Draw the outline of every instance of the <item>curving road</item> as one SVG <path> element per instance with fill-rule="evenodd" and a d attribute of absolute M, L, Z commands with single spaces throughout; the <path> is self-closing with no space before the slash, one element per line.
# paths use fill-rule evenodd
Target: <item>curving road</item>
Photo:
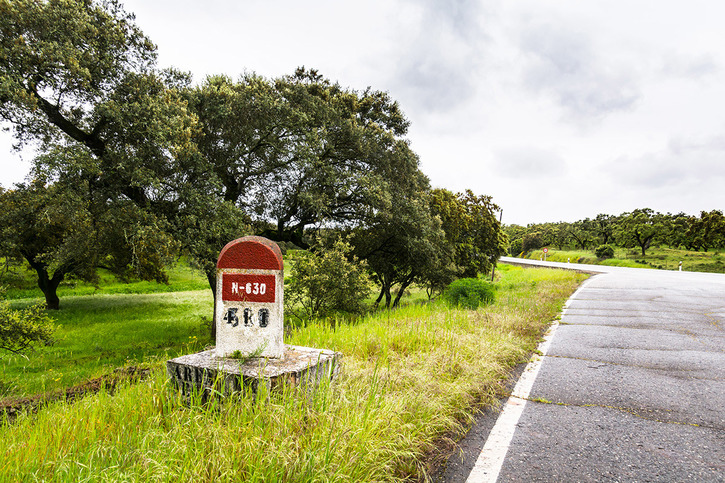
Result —
<path fill-rule="evenodd" d="M 566 264 L 505 258 L 501 262 L 582 270 L 596 273 L 571 297 L 537 371 L 527 368 L 524 374 L 533 384 L 527 394 L 517 387 L 502 414 L 467 481 L 491 481 L 512 482 L 549 481 L 725 481 L 725 275 Z"/>

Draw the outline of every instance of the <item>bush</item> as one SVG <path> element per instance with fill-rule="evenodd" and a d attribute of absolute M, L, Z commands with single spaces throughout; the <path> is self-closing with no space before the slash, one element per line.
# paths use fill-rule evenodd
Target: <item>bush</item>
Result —
<path fill-rule="evenodd" d="M 491 283 L 475 278 L 463 278 L 455 281 L 449 285 L 444 294 L 444 298 L 449 304 L 475 310 L 482 304 L 487 305 L 493 303 L 495 299 L 495 288 Z"/>
<path fill-rule="evenodd" d="M 512 256 L 517 256 L 523 252 L 523 239 L 519 238 L 519 239 L 512 240 L 510 241 L 509 250 L 509 254 Z"/>
<path fill-rule="evenodd" d="M 532 250 L 538 249 L 543 247 L 544 243 L 541 238 L 540 234 L 536 232 L 525 235 L 522 244 L 522 252 L 528 252 Z"/>
<path fill-rule="evenodd" d="M 48 316 L 44 306 L 40 305 L 35 305 L 20 309 L 12 309 L 9 302 L 4 297 L 5 288 L 0 287 L 0 349 L 15 354 L 21 354 L 29 349 L 32 345 L 41 343 L 46 344 L 53 343 L 52 335 L 55 329 L 53 319 Z"/>
<path fill-rule="evenodd" d="M 371 290 L 371 283 L 364 264 L 351 254 L 352 248 L 346 241 L 337 239 L 328 249 L 321 248 L 318 252 L 297 250 L 288 252 L 288 258 L 292 263 L 292 274 L 287 281 L 285 289 L 285 311 L 303 322 L 311 318 L 328 316 L 335 312 L 361 313 L 365 308 L 364 302 Z"/>
<path fill-rule="evenodd" d="M 610 245 L 601 245 L 595 249 L 595 254 L 597 258 L 602 259 L 614 258 L 614 248 Z"/>

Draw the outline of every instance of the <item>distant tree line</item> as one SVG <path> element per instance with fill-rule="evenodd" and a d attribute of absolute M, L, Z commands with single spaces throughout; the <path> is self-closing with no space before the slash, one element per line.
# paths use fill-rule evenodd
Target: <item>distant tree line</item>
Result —
<path fill-rule="evenodd" d="M 344 88 L 311 69 L 299 68 L 293 74 L 270 79 L 248 72 L 235 81 L 223 75 L 210 76 L 195 86 L 187 73 L 156 67 L 156 48 L 117 0 L 17 0 L 0 2 L 0 115 L 13 129 L 18 144 L 33 143 L 41 147 L 27 182 L 0 191 L 0 256 L 18 262 L 24 260 L 36 271 L 48 308 L 59 308 L 57 288 L 67 276 L 95 282 L 99 266 L 123 278 L 168 281 L 165 268 L 181 255 L 205 272 L 213 291 L 216 259 L 224 243 L 246 234 L 255 234 L 314 252 L 335 246 L 318 235 L 332 233 L 351 247 L 343 251 L 348 259 L 360 261 L 380 290 L 376 303 L 394 307 L 411 283 L 425 285 L 434 294 L 456 278 L 488 273 L 505 250 L 506 240 L 495 214 L 498 208 L 489 197 L 432 188 L 406 138 L 409 123 L 394 100 L 385 92 Z"/>
<path fill-rule="evenodd" d="M 531 224 L 525 227 L 518 225 L 508 225 L 503 228 L 509 239 L 509 254 L 516 256 L 520 254 L 545 247 L 554 247 L 560 249 L 571 249 L 592 250 L 601 245 L 610 245 L 637 249 L 644 257 L 648 248 L 661 245 L 697 251 L 725 248 L 725 217 L 721 210 L 703 211 L 697 216 L 680 213 L 676 214 L 655 212 L 647 207 L 616 215 L 599 214 L 593 219 L 588 218 L 570 223 L 566 222 Z"/>

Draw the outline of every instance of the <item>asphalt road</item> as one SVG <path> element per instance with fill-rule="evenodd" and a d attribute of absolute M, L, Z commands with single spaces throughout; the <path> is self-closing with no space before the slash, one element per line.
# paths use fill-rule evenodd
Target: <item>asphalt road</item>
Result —
<path fill-rule="evenodd" d="M 535 481 L 725 481 L 725 275 L 535 262 L 516 259 L 501 259 L 505 262 L 525 263 L 596 272 L 571 299 L 552 338 L 527 398 L 511 398 L 513 405 L 524 407 L 507 446 L 496 448 L 504 457 L 498 473 L 489 471 L 469 474 L 468 481 L 530 482 Z"/>

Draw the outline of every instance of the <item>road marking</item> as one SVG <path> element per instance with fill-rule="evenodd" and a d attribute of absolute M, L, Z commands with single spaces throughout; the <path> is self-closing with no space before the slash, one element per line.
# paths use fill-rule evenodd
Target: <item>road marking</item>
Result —
<path fill-rule="evenodd" d="M 550 327 L 537 349 L 540 355 L 536 354 L 531 358 L 499 416 L 472 470 L 465 483 L 495 483 L 497 480 L 517 425 L 544 358 L 548 351 L 552 339 L 559 324 L 558 319 Z M 570 297 L 563 306 L 562 317 L 566 312 L 571 302 L 592 278 L 583 283 Z"/>

